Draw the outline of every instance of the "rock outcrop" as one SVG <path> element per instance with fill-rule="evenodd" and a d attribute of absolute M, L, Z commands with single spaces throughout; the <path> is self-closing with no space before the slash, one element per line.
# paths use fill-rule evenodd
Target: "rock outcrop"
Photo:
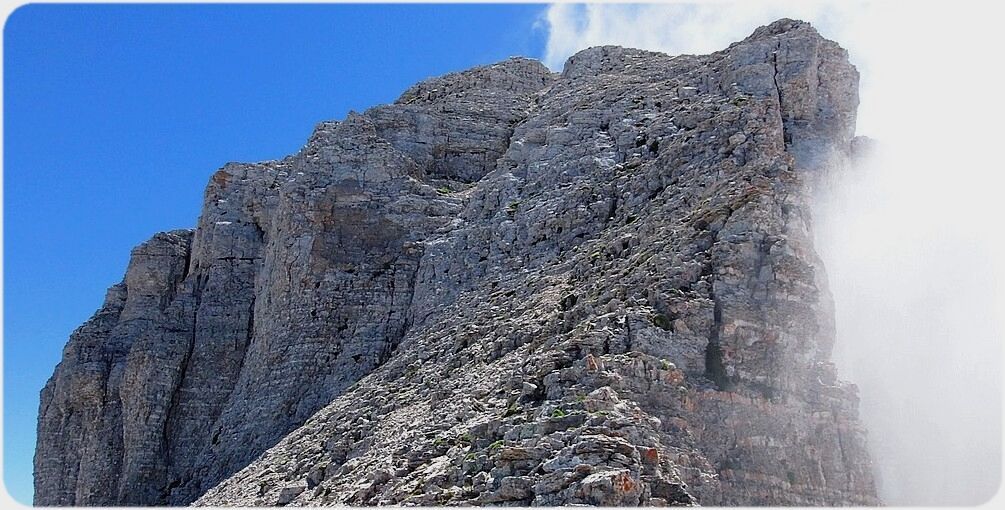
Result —
<path fill-rule="evenodd" d="M 421 82 L 392 103 L 319 125 L 301 151 L 280 161 L 226 165 L 211 177 L 197 229 L 158 234 L 134 250 L 124 281 L 110 289 L 101 309 L 73 334 L 41 398 L 35 481 L 39 505 L 312 505 L 335 504 L 860 505 L 878 503 L 853 386 L 837 380 L 829 359 L 834 333 L 826 276 L 813 248 L 809 198 L 819 175 L 850 158 L 859 78 L 843 50 L 803 22 L 781 19 L 722 51 L 706 56 L 676 56 L 616 47 L 590 48 L 570 57 L 560 75 L 521 57 Z"/>

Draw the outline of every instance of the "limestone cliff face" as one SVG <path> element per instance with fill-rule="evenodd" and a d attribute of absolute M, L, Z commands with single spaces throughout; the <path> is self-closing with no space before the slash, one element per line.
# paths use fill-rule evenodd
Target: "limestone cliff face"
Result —
<path fill-rule="evenodd" d="M 522 58 L 420 82 L 394 103 L 319 125 L 301 151 L 280 161 L 226 165 L 211 178 L 197 229 L 158 234 L 134 250 L 124 282 L 112 287 L 101 309 L 72 335 L 59 366 L 41 394 L 35 502 L 42 505 L 531 504 L 872 504 L 877 502 L 854 387 L 836 380 L 828 360 L 834 336 L 824 271 L 813 249 L 808 199 L 817 176 L 850 157 L 859 78 L 843 50 L 800 21 L 781 20 L 720 52 L 705 56 L 675 56 L 615 47 L 590 48 L 571 57 L 560 75 Z"/>

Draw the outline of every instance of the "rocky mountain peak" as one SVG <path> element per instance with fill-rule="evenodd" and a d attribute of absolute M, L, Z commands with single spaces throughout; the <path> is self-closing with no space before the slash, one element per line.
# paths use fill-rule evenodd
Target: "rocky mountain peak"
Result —
<path fill-rule="evenodd" d="M 60 363 L 41 395 L 36 472 L 37 505 L 318 505 L 341 504 L 669 505 L 866 505 L 878 502 L 854 387 L 837 379 L 829 358 L 835 332 L 825 271 L 814 251 L 810 202 L 815 176 L 851 156 L 858 77 L 845 52 L 801 22 L 781 20 L 718 53 L 678 56 L 614 47 L 591 48 L 571 57 L 560 75 L 523 57 L 423 81 L 392 103 L 319 124 L 300 152 L 278 161 L 227 164 L 210 177 L 196 230 L 159 234 L 133 252 L 126 278 L 110 290 L 103 307 L 71 336 Z"/>
<path fill-rule="evenodd" d="M 748 41 L 786 34 L 788 36 L 792 36 L 791 32 L 799 31 L 805 36 L 823 39 L 813 26 L 808 22 L 786 18 L 783 18 L 764 26 L 759 27 L 744 41 Z"/>

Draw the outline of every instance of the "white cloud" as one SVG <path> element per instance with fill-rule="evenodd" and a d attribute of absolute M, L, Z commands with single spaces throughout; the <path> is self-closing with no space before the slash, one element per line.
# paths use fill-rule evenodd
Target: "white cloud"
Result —
<path fill-rule="evenodd" d="M 860 386 L 862 416 L 869 430 L 887 504 L 978 504 L 996 492 L 1001 476 L 1001 369 L 1005 275 L 1001 237 L 1005 188 L 1002 184 L 1001 123 L 1005 94 L 1002 90 L 998 17 L 982 3 L 741 1 L 631 5 L 622 4 L 552 5 L 544 15 L 549 34 L 544 62 L 557 70 L 568 56 L 586 47 L 608 43 L 674 53 L 709 53 L 749 35 L 756 27 L 782 17 L 809 20 L 823 35 L 844 45 L 862 75 L 858 131 L 880 140 L 885 150 L 871 168 L 847 177 L 818 210 L 818 247 L 827 264 L 837 308 L 839 335 L 835 356 L 845 376 Z"/>
<path fill-rule="evenodd" d="M 712 1 L 686 3 L 632 4 L 603 3 L 599 4 L 554 4 L 544 13 L 544 23 L 549 30 L 544 63 L 553 69 L 560 70 L 566 58 L 586 47 L 610 44 L 661 51 L 672 54 L 705 54 L 721 49 L 749 35 L 756 27 L 784 17 L 809 21 L 826 37 L 839 41 L 852 53 L 852 60 L 863 72 L 863 80 L 869 80 L 868 66 L 871 60 L 859 57 L 866 54 L 865 48 L 873 45 L 869 34 L 879 33 L 875 4 L 854 1 L 832 2 L 803 1 L 799 2 L 775 0 L 765 1 Z M 869 120 L 860 118 L 860 124 Z"/>
<path fill-rule="evenodd" d="M 554 68 L 561 66 L 565 58 L 584 47 L 606 44 L 615 44 L 664 51 L 671 53 L 706 53 L 720 49 L 752 32 L 754 28 L 783 17 L 799 18 L 820 23 L 843 17 L 863 8 L 863 3 L 834 3 L 775 1 L 665 3 L 655 4 L 575 4 L 565 3 L 552 5 L 544 15 L 550 30 L 545 63 Z M 837 23 L 831 23 L 836 27 L 842 27 Z"/>

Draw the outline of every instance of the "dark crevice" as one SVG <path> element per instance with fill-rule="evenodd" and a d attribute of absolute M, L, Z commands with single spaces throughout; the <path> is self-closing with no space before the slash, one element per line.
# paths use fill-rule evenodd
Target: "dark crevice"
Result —
<path fill-rule="evenodd" d="M 784 144 L 787 146 L 792 143 L 791 134 L 786 128 L 784 115 L 782 109 L 783 94 L 778 81 L 778 53 L 780 50 L 781 44 L 780 42 L 776 44 L 775 49 L 771 54 L 771 61 L 773 70 L 772 77 L 774 88 L 776 93 L 776 97 L 778 105 L 779 119 L 782 128 L 783 140 Z"/>
<path fill-rule="evenodd" d="M 170 275 L 167 288 L 167 292 L 160 296 L 160 307 L 161 311 L 165 311 L 174 301 L 183 286 L 185 281 L 189 275 L 192 258 L 193 238 L 189 236 L 186 240 L 184 248 L 184 261 L 180 273 L 174 273 Z"/>
<path fill-rule="evenodd" d="M 735 385 L 727 373 L 723 358 L 724 356 L 720 338 L 723 325 L 723 305 L 715 290 L 715 284 L 716 274 L 714 261 L 710 260 L 702 269 L 701 275 L 708 278 L 710 286 L 709 298 L 713 301 L 713 319 L 709 333 L 709 341 L 706 346 L 705 357 L 705 374 L 708 379 L 713 382 L 719 391 L 731 391 Z M 727 225 L 735 210 L 729 207 L 719 225 L 714 227 L 705 220 L 700 220 L 695 224 L 695 228 L 708 231 L 709 238 L 709 250 L 719 241 L 719 231 Z"/>
<path fill-rule="evenodd" d="M 181 280 L 182 281 L 187 279 L 192 270 L 191 266 L 192 262 L 192 252 L 194 239 L 189 241 L 189 242 L 187 247 L 185 251 L 185 258 L 183 274 Z"/>
<path fill-rule="evenodd" d="M 563 311 L 567 311 L 572 309 L 576 304 L 578 302 L 578 298 L 576 294 L 570 293 L 561 300 L 559 304 L 559 309 Z"/>
<path fill-rule="evenodd" d="M 253 293 L 249 304 L 248 313 L 248 317 L 246 329 L 246 335 L 244 343 L 242 347 L 242 354 L 247 352 L 247 350 L 254 336 L 255 306 L 256 299 Z M 237 373 L 239 374 L 243 366 L 244 355 L 242 355 L 241 366 L 238 367 Z"/>
<path fill-rule="evenodd" d="M 256 238 L 260 246 L 264 246 L 267 242 L 265 232 L 257 220 L 251 223 L 255 229 Z"/>
<path fill-rule="evenodd" d="M 734 386 L 727 375 L 723 361 L 723 355 L 720 343 L 720 333 L 722 325 L 722 306 L 720 301 L 716 297 L 713 290 L 711 297 L 714 303 L 713 314 L 713 323 L 710 329 L 710 333 L 709 342 L 706 347 L 705 358 L 705 374 L 707 378 L 713 382 L 718 390 L 723 391 L 729 391 Z"/>

